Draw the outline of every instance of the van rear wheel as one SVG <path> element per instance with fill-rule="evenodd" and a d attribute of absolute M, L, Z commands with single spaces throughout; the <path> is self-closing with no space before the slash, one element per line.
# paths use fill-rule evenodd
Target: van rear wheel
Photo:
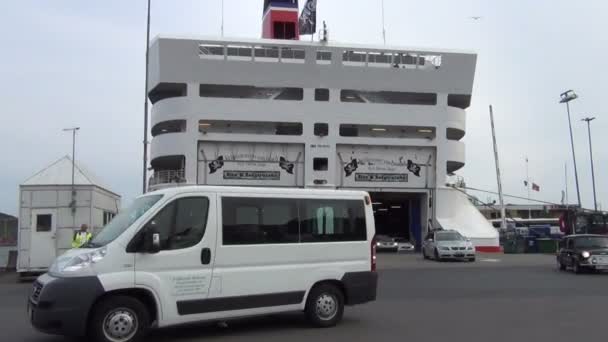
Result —
<path fill-rule="evenodd" d="M 305 312 L 309 321 L 314 325 L 321 328 L 334 326 L 342 319 L 344 308 L 344 296 L 341 290 L 333 284 L 324 283 L 313 287 L 308 296 L 306 304 Z"/>
<path fill-rule="evenodd" d="M 92 317 L 89 323 L 89 330 L 92 340 L 98 342 L 130 342 L 139 341 L 148 329 L 150 322 L 149 314 L 145 305 L 138 300 L 134 298 L 126 296 L 114 296 L 105 299 L 100 302 L 94 307 Z"/>

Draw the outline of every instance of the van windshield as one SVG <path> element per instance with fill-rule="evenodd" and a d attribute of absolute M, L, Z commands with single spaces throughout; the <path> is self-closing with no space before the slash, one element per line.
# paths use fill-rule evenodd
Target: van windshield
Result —
<path fill-rule="evenodd" d="M 88 244 L 83 247 L 87 248 L 95 248 L 104 246 L 116 239 L 119 236 L 131 225 L 153 206 L 156 203 L 161 199 L 162 195 L 154 195 L 150 196 L 146 196 L 138 198 L 126 209 L 122 211 L 107 224 Z"/>

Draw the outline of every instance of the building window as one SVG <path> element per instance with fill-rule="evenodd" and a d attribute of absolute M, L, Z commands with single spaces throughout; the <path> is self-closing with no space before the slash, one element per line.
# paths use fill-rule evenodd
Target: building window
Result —
<path fill-rule="evenodd" d="M 314 135 L 317 136 L 323 137 L 328 135 L 328 129 L 329 131 L 328 124 L 326 123 L 315 123 L 314 126 Z"/>
<path fill-rule="evenodd" d="M 36 215 L 36 231 L 39 232 L 50 232 L 52 228 L 52 215 L 50 214 L 43 214 L 39 215 Z"/>
<path fill-rule="evenodd" d="M 328 158 L 313 158 L 313 169 L 316 171 L 327 171 L 328 169 Z"/>
<path fill-rule="evenodd" d="M 114 218 L 116 214 L 112 212 L 106 211 L 104 211 L 103 214 L 103 226 L 105 226 Z"/>
<path fill-rule="evenodd" d="M 315 89 L 315 101 L 329 101 L 329 89 L 323 88 L 319 88 Z"/>

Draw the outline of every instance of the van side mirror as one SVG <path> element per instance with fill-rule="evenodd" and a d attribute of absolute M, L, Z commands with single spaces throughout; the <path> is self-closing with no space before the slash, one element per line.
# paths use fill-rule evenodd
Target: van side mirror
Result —
<path fill-rule="evenodd" d="M 154 254 L 158 253 L 161 249 L 160 242 L 160 234 L 156 231 L 152 229 L 149 229 L 144 235 L 144 245 L 143 252 L 147 253 Z"/>

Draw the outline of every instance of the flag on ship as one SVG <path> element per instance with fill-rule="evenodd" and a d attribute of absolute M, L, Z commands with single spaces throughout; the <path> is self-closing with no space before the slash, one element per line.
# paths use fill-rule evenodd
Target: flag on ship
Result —
<path fill-rule="evenodd" d="M 299 28 L 300 34 L 304 35 L 313 34 L 316 32 L 316 6 L 317 0 L 307 0 L 307 1 L 303 9 L 299 19 Z"/>
<path fill-rule="evenodd" d="M 537 184 L 533 182 L 531 184 L 531 190 L 539 192 L 540 190 L 540 186 Z M 529 184 L 528 181 L 524 180 L 524 184 L 527 188 Z"/>

